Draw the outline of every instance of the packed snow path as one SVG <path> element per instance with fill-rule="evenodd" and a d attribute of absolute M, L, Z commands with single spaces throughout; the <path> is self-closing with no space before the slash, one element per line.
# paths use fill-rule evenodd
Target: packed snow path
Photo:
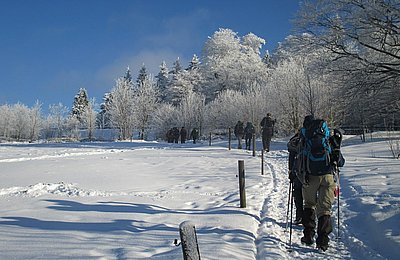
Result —
<path fill-rule="evenodd" d="M 286 224 L 286 216 L 288 197 L 287 161 L 286 142 L 273 142 L 273 150 L 265 156 L 264 175 L 261 175 L 261 158 L 259 153 L 254 158 L 249 151 L 234 149 L 228 151 L 226 142 L 216 142 L 211 147 L 206 144 L 170 144 L 145 142 L 74 144 L 0 144 L 0 245 L 1 259 L 182 259 L 182 250 L 172 242 L 179 237 L 178 227 L 183 221 L 190 220 L 196 225 L 201 256 L 207 259 L 396 259 L 398 244 L 398 227 L 390 229 L 390 235 L 370 217 L 362 218 L 366 206 L 363 202 L 370 201 L 383 206 L 384 215 L 376 215 L 381 219 L 389 215 L 394 223 L 399 219 L 398 212 L 399 199 L 395 189 L 399 184 L 396 175 L 391 175 L 391 168 L 365 166 L 364 172 L 384 171 L 386 179 L 372 176 L 385 183 L 383 194 L 368 195 L 353 181 L 357 176 L 343 178 L 343 194 L 341 198 L 341 239 L 336 240 L 336 204 L 333 210 L 334 230 L 331 245 L 327 252 L 321 253 L 300 244 L 301 227 L 294 226 L 292 238 L 292 253 L 287 248 L 289 233 Z M 237 160 L 245 160 L 246 190 L 247 208 L 240 209 Z M 377 243 L 368 234 L 364 235 L 352 220 L 355 216 L 366 224 L 371 224 L 375 235 L 388 250 L 373 248 Z M 351 166 L 360 163 L 353 158 L 349 148 L 345 175 L 360 172 Z M 389 166 L 396 168 L 398 164 Z"/>

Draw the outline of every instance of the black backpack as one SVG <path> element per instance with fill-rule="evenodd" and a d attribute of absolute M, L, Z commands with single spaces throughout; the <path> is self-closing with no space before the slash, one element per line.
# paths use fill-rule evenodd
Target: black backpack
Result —
<path fill-rule="evenodd" d="M 330 135 L 330 131 L 325 120 L 319 119 L 315 119 L 305 128 L 301 129 L 302 146 L 301 149 L 302 161 L 301 165 L 302 169 L 301 170 L 309 174 L 314 175 L 323 175 L 332 172 L 332 169 L 330 161 L 331 159 L 332 149 L 329 141 Z"/>

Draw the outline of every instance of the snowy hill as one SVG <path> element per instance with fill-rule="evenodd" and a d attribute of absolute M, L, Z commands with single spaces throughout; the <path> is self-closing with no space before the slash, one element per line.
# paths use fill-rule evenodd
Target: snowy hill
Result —
<path fill-rule="evenodd" d="M 331 246 L 324 254 L 300 244 L 301 227 L 294 226 L 292 241 L 292 253 L 287 250 L 289 235 L 286 225 L 288 191 L 286 142 L 283 140 L 272 142 L 272 151 L 265 156 L 264 175 L 261 175 L 261 162 L 260 155 L 253 157 L 251 152 L 236 149 L 228 150 L 226 141 L 216 142 L 210 147 L 207 141 L 203 144 L 172 144 L 152 142 L 76 143 L 72 144 L 0 144 L 0 240 L 0 259 L 182 259 L 182 248 L 173 244 L 174 239 L 179 239 L 179 224 L 189 219 L 196 225 L 201 256 L 205 259 L 400 259 L 400 233 L 399 160 L 390 158 L 390 152 L 385 141 L 377 138 L 362 144 L 357 138 L 346 140 L 343 148 L 346 164 L 341 173 L 340 222 L 340 239 L 337 239 L 337 202 L 333 209 L 334 231 L 331 235 Z M 240 208 L 237 172 L 238 159 L 245 162 L 247 208 Z"/>

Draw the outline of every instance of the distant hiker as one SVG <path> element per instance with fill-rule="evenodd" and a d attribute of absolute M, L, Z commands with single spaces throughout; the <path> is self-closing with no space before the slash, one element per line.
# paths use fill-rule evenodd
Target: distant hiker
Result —
<path fill-rule="evenodd" d="M 187 131 L 185 127 L 182 127 L 180 131 L 180 135 L 181 141 L 182 144 L 186 142 L 187 135 Z"/>
<path fill-rule="evenodd" d="M 196 144 L 196 141 L 199 137 L 199 130 L 197 128 L 193 128 L 191 132 L 190 136 L 193 140 L 193 144 Z"/>
<path fill-rule="evenodd" d="M 174 138 L 173 131 L 172 129 L 169 129 L 166 134 L 166 138 L 168 143 L 172 143 L 174 142 Z"/>
<path fill-rule="evenodd" d="M 234 131 L 234 133 L 238 141 L 238 149 L 242 149 L 242 141 L 244 134 L 244 126 L 242 121 L 241 123 L 240 119 L 235 126 Z"/>
<path fill-rule="evenodd" d="M 262 137 L 263 149 L 268 152 L 270 151 L 270 143 L 273 136 L 274 131 L 274 127 L 276 120 L 273 120 L 271 116 L 271 113 L 267 113 L 266 117 L 263 118 L 260 124 L 262 131 Z"/>
<path fill-rule="evenodd" d="M 174 142 L 174 143 L 178 143 L 179 141 L 180 132 L 178 128 L 177 127 L 173 127 L 172 130 L 172 134 Z"/>
<path fill-rule="evenodd" d="M 308 246 L 314 244 L 315 227 L 317 226 L 317 236 L 316 243 L 318 248 L 324 251 L 328 248 L 329 239 L 328 235 L 332 232 L 331 213 L 332 205 L 335 198 L 334 192 L 336 187 L 334 176 L 334 160 L 332 160 L 332 148 L 330 144 L 330 130 L 326 122 L 321 119 L 316 119 L 311 115 L 305 117 L 303 125 L 300 131 L 300 140 L 299 159 L 298 176 L 303 185 L 302 192 L 304 203 L 303 218 L 302 223 L 304 227 L 303 234 L 304 234 L 300 241 Z M 340 168 L 343 166 L 344 162 L 343 156 L 338 156 L 343 160 L 336 162 Z M 316 216 L 318 219 L 318 226 L 316 224 Z"/>
<path fill-rule="evenodd" d="M 301 224 L 302 220 L 303 210 L 302 184 L 297 177 L 296 172 L 298 150 L 300 139 L 300 132 L 298 132 L 288 141 L 287 145 L 289 153 L 288 166 L 289 172 L 289 179 L 292 184 L 292 192 L 296 209 L 295 219 L 294 224 L 297 225 Z"/>
<path fill-rule="evenodd" d="M 244 130 L 245 134 L 245 139 L 246 149 L 249 150 L 250 150 L 251 143 L 254 132 L 255 134 L 255 129 L 252 123 L 251 122 L 247 122 L 247 124 Z"/>

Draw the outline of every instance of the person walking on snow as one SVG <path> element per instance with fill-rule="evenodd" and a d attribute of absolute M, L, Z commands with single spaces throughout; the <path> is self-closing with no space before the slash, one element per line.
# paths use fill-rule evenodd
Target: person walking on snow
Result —
<path fill-rule="evenodd" d="M 317 238 L 316 240 L 317 248 L 326 251 L 329 243 L 329 235 L 332 231 L 331 214 L 332 205 L 335 199 L 334 193 L 336 186 L 334 175 L 334 160 L 331 158 L 332 152 L 330 145 L 330 130 L 324 120 L 316 119 L 311 115 L 305 117 L 303 127 L 300 131 L 301 145 L 304 148 L 298 151 L 302 154 L 299 159 L 300 166 L 299 169 L 304 175 L 299 177 L 302 182 L 302 193 L 304 201 L 304 206 L 302 223 L 304 228 L 301 242 L 307 245 L 311 245 L 314 243 L 315 227 L 317 227 Z M 337 166 L 341 168 L 344 164 L 344 158 L 338 155 Z M 318 221 L 316 224 L 316 217 Z"/>
<path fill-rule="evenodd" d="M 234 133 L 238 141 L 238 149 L 242 149 L 242 141 L 244 134 L 244 129 L 243 122 L 242 122 L 239 120 L 235 126 L 234 131 Z"/>
<path fill-rule="evenodd" d="M 245 134 L 245 139 L 246 149 L 249 150 L 250 150 L 251 143 L 254 132 L 255 134 L 255 129 L 252 123 L 251 122 L 247 122 L 247 124 L 244 130 Z"/>
<path fill-rule="evenodd" d="M 267 116 L 263 118 L 260 124 L 262 131 L 262 139 L 263 149 L 268 152 L 270 151 L 270 144 L 274 131 L 274 127 L 276 120 L 273 120 L 271 116 L 271 113 L 267 113 Z"/>

